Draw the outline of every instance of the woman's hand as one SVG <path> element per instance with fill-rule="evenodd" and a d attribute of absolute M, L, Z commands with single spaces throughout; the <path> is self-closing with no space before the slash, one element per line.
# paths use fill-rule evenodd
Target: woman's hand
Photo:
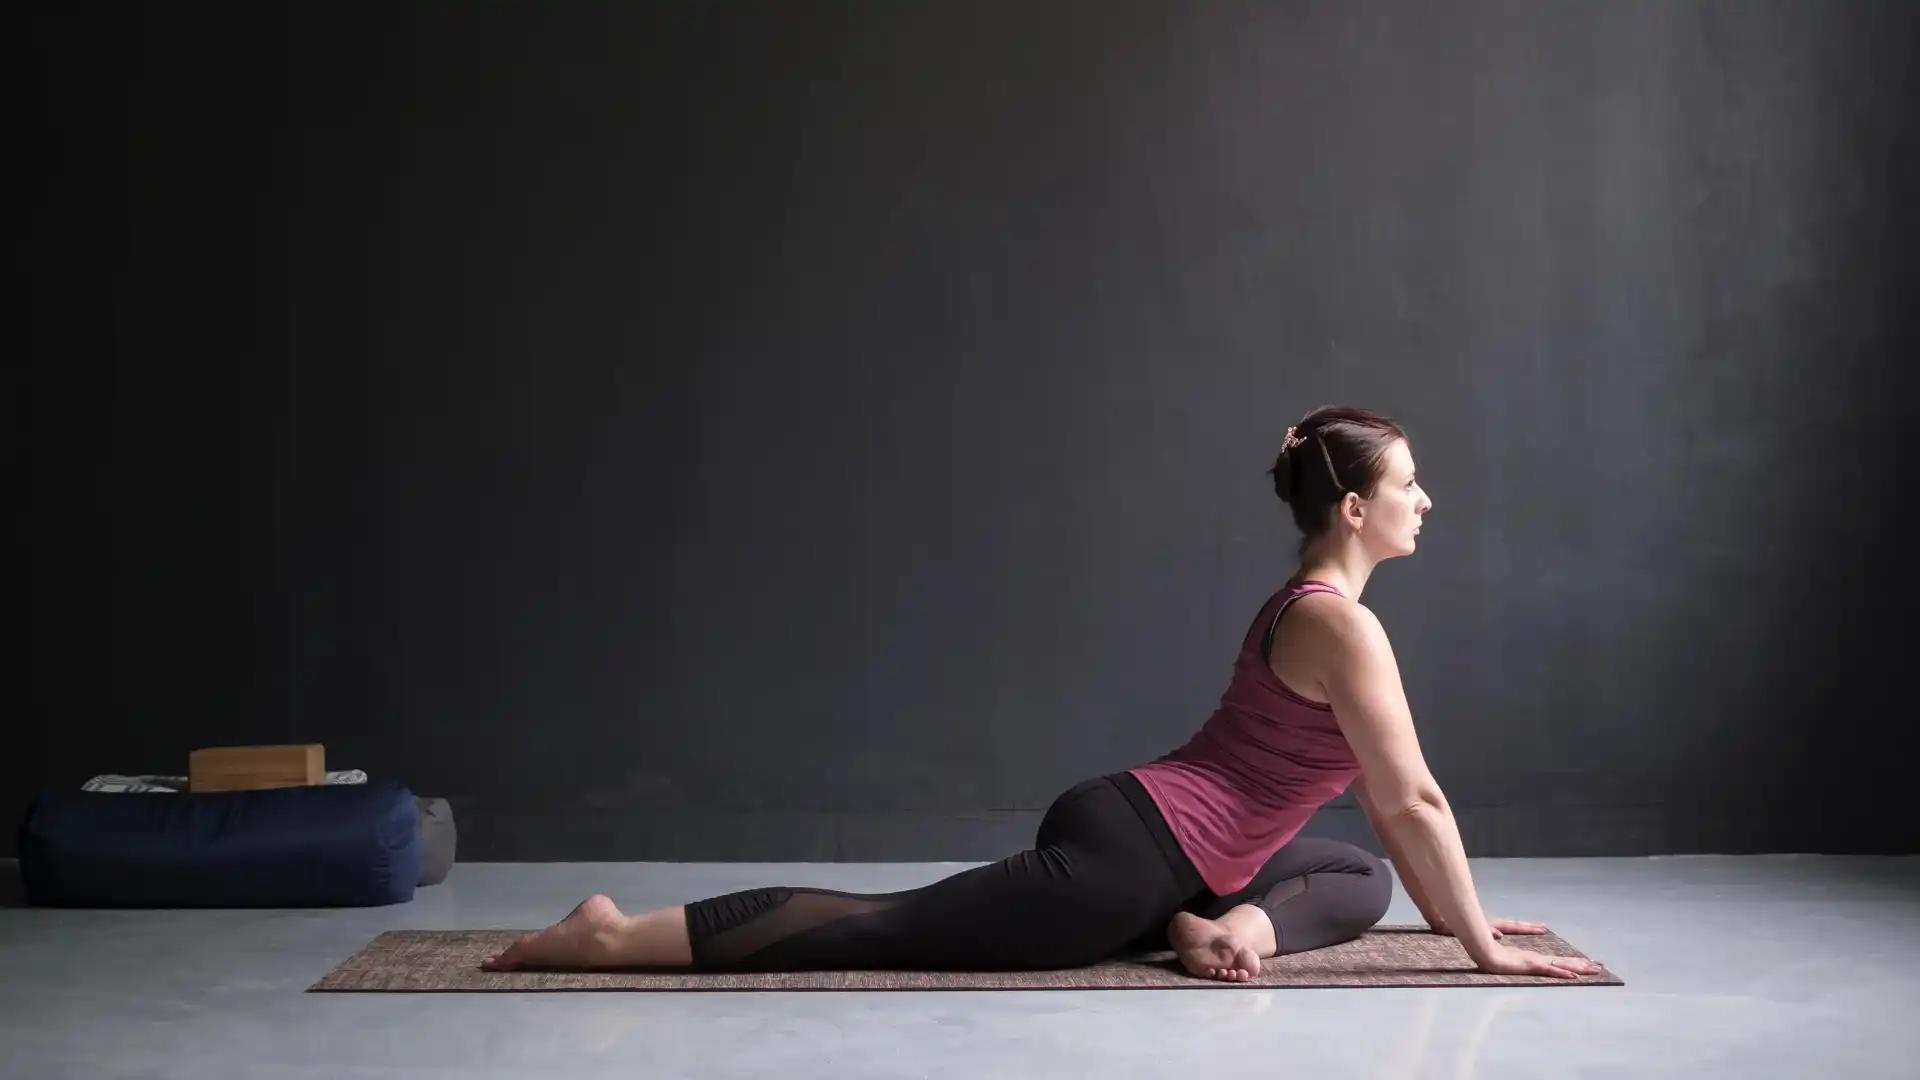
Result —
<path fill-rule="evenodd" d="M 1488 922 L 1494 938 L 1498 939 L 1505 934 L 1538 935 L 1548 933 L 1548 928 L 1545 924 L 1521 921 L 1500 917 L 1489 917 Z M 1444 936 L 1453 936 L 1452 931 L 1442 923 L 1430 923 L 1432 932 Z"/>
<path fill-rule="evenodd" d="M 1553 956 L 1495 943 L 1487 955 L 1477 961 L 1477 968 L 1486 973 L 1508 975 L 1531 975 L 1570 979 L 1604 972 L 1604 965 L 1596 961 L 1578 957 Z"/>

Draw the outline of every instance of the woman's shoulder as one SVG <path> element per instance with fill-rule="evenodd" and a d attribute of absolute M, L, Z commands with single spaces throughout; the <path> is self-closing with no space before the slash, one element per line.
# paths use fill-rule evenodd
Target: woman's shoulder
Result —
<path fill-rule="evenodd" d="M 1336 646 L 1364 647 L 1385 642 L 1385 631 L 1377 616 L 1363 604 L 1336 591 L 1312 590 L 1301 592 L 1291 605 L 1297 613 L 1299 628 Z"/>

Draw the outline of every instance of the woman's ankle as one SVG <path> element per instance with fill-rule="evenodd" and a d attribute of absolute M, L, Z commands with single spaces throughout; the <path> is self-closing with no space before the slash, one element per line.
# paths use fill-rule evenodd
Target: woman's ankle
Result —
<path fill-rule="evenodd" d="M 1273 957 L 1278 949 L 1277 933 L 1267 912 L 1258 906 L 1243 903 L 1233 908 L 1218 921 L 1243 942 L 1252 947 L 1262 959 Z"/>
<path fill-rule="evenodd" d="M 634 958 L 633 963 L 656 966 L 686 967 L 693 963 L 684 907 L 660 908 L 632 916 L 621 933 L 620 952 Z"/>

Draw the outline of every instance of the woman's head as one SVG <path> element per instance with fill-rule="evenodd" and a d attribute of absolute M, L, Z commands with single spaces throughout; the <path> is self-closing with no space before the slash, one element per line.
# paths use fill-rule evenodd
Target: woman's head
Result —
<path fill-rule="evenodd" d="M 1271 472 L 1277 496 L 1289 506 L 1302 535 L 1302 552 L 1319 540 L 1351 537 L 1377 559 L 1412 553 L 1422 518 L 1432 505 L 1414 477 L 1414 465 L 1405 431 L 1391 418 L 1359 408 L 1331 406 L 1315 409 L 1289 430 Z"/>

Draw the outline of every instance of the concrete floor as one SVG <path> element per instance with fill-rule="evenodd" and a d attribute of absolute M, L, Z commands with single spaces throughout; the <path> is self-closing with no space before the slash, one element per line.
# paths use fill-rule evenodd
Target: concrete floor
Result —
<path fill-rule="evenodd" d="M 1920 1077 L 1920 858 L 1767 857 L 1474 861 L 1475 880 L 1491 913 L 1543 921 L 1628 980 L 1625 988 L 971 993 L 308 995 L 304 988 L 385 928 L 534 927 L 599 889 L 632 910 L 769 882 L 887 891 L 919 884 L 955 865 L 466 865 L 404 907 L 334 911 L 192 912 L 50 911 L 11 906 L 0 911 L 0 1076 L 28 1078 L 555 1077 L 1098 1077 L 1243 1075 L 1371 1077 L 1902 1078 Z M 1402 893 L 1386 921 L 1419 921 Z"/>

